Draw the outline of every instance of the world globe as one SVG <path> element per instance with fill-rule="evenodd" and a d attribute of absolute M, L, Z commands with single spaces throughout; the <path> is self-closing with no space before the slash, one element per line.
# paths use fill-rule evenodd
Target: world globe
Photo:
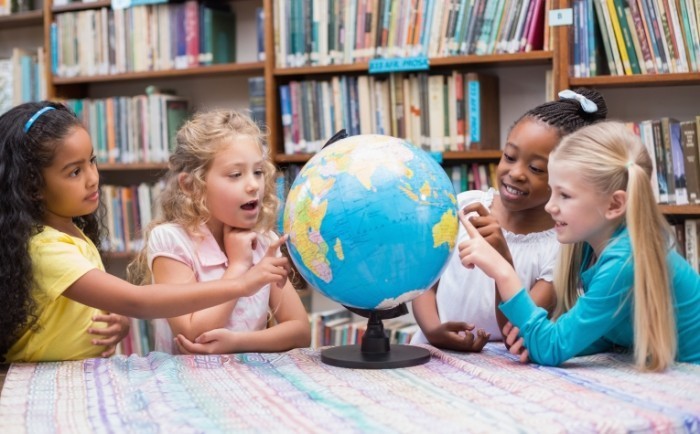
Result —
<path fill-rule="evenodd" d="M 458 226 L 456 195 L 450 180 L 441 166 L 428 153 L 401 139 L 382 135 L 357 135 L 345 138 L 325 147 L 308 161 L 292 184 L 286 202 L 283 217 L 284 232 L 289 235 L 287 245 L 291 260 L 307 282 L 329 298 L 348 307 L 369 310 L 391 309 L 418 296 L 437 281 L 454 247 Z"/>

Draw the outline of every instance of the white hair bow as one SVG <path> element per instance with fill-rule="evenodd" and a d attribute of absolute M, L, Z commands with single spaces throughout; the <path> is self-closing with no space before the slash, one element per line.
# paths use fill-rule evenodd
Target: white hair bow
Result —
<path fill-rule="evenodd" d="M 598 109 L 597 104 L 586 97 L 576 92 L 566 89 L 568 90 L 563 90 L 558 93 L 559 98 L 564 99 L 573 99 L 577 100 L 580 104 L 583 110 L 588 113 L 595 113 Z"/>

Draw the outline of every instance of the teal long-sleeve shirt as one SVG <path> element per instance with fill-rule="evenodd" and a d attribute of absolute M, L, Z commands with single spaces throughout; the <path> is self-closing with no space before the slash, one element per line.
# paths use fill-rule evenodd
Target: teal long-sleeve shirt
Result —
<path fill-rule="evenodd" d="M 511 322 L 519 328 L 531 360 L 544 365 L 558 365 L 575 356 L 606 351 L 614 345 L 632 349 L 634 343 L 632 299 L 634 270 L 631 245 L 627 228 L 623 226 L 618 229 L 596 263 L 581 273 L 583 292 L 571 310 L 554 322 L 547 318 L 547 311 L 535 305 L 524 288 L 509 300 L 500 304 L 500 309 Z M 695 363 L 700 363 L 700 277 L 675 250 L 670 250 L 667 256 L 674 307 L 678 341 L 677 361 Z M 587 244 L 584 250 L 584 263 L 588 263 L 592 250 Z"/>

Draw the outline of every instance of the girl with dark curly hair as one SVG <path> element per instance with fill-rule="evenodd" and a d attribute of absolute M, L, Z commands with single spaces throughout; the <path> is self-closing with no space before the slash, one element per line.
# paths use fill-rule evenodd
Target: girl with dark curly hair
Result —
<path fill-rule="evenodd" d="M 103 311 L 141 318 L 171 317 L 223 303 L 232 299 L 251 295 L 271 282 L 283 284 L 286 280 L 289 264 L 286 258 L 278 256 L 277 251 L 285 238 L 271 244 L 264 259 L 235 281 L 226 279 L 203 283 L 176 285 L 156 285 L 147 289 L 129 283 L 105 272 L 98 248 L 102 234 L 99 216 L 99 178 L 93 147 L 88 133 L 75 115 L 63 105 L 45 102 L 20 104 L 0 117 L 0 204 L 0 231 L 5 239 L 0 244 L 0 344 L 0 355 L 10 362 L 72 360 L 99 356 L 105 348 L 93 344 L 86 330 L 92 327 L 93 317 Z"/>

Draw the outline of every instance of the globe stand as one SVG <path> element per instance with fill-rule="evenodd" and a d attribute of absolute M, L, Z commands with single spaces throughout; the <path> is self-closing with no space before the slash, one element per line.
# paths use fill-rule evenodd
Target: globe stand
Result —
<path fill-rule="evenodd" d="M 396 344 L 390 344 L 381 320 L 394 318 L 409 313 L 405 303 L 391 309 L 381 310 L 360 309 L 344 306 L 350 311 L 361 316 L 368 318 L 367 328 L 360 345 L 354 345 L 338 346 L 322 350 L 321 355 L 322 362 L 334 366 L 361 369 L 386 369 L 408 367 L 422 364 L 430 361 L 430 354 L 427 349 L 415 346 Z"/>

